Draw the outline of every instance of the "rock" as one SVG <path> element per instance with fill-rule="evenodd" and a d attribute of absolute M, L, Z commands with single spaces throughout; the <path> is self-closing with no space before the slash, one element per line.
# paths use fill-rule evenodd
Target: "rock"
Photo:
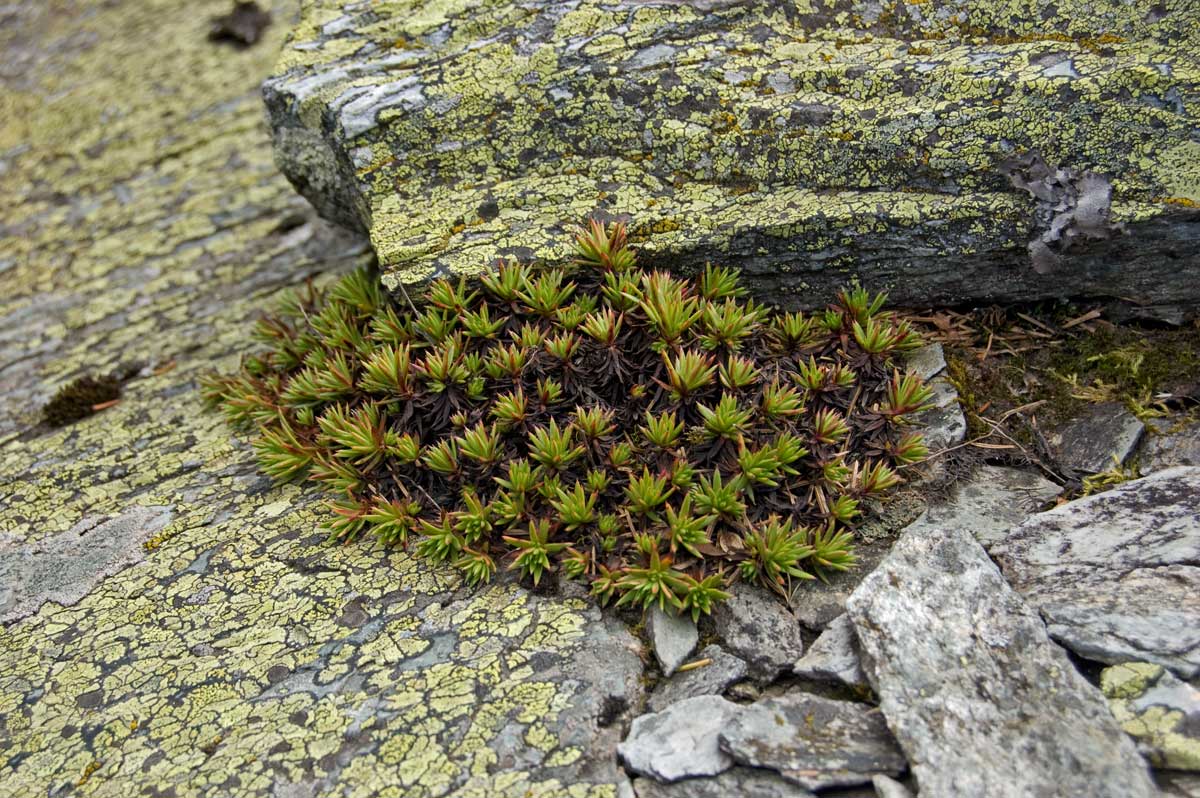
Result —
<path fill-rule="evenodd" d="M 867 687 L 867 679 L 861 668 L 853 625 L 847 615 L 842 615 L 829 624 L 803 657 L 794 664 L 793 672 L 800 677 L 819 681 L 832 681 L 856 688 Z"/>
<path fill-rule="evenodd" d="M 1012 586 L 1040 610 L 1052 637 L 1085 658 L 1113 664 L 1128 661 L 1145 661 L 1164 665 L 1186 679 L 1200 673 L 1200 520 L 1195 512 L 1200 503 L 1200 468 L 1182 467 L 1162 471 L 1094 496 L 1076 500 L 1030 518 L 990 550 Z"/>
<path fill-rule="evenodd" d="M 967 430 L 967 423 L 958 400 L 958 395 L 956 390 L 945 377 L 936 377 L 928 384 L 934 393 L 931 400 L 933 406 L 915 416 L 913 422 L 920 430 L 931 453 L 935 453 L 959 444 L 964 440 Z"/>
<path fill-rule="evenodd" d="M 238 51 L 206 40 L 206 16 L 231 8 L 232 0 L 0 4 L 0 532 L 5 560 L 0 589 L 21 593 L 20 612 L 0 626 L 0 795 L 206 795 L 224 798 L 309 798 L 326 794 L 476 798 L 622 794 L 630 786 L 614 755 L 632 707 L 642 702 L 643 653 L 624 625 L 589 602 L 533 594 L 505 581 L 467 590 L 453 572 L 366 540 L 345 546 L 325 547 L 323 495 L 311 485 L 275 485 L 258 472 L 249 441 L 204 407 L 197 384 L 209 372 L 231 373 L 258 344 L 251 339 L 257 319 L 312 276 L 320 286 L 372 260 L 365 242 L 319 218 L 275 167 L 259 89 L 282 43 L 286 25 L 268 26 L 256 46 Z M 125 383 L 120 403 L 62 429 L 37 428 L 40 407 L 58 387 L 85 373 L 110 374 L 133 360 L 154 364 Z M 298 16 L 299 2 L 258 0 L 281 22 Z M 26 563 L 10 570 L 13 551 Z"/>
<path fill-rule="evenodd" d="M 1142 751 L 1154 766 L 1177 770 L 1200 771 L 1200 689 L 1175 677 L 1161 666 L 1148 663 L 1124 663 L 1106 668 L 1101 675 L 1101 688 L 1108 699 L 1110 708 L 1123 729 L 1137 740 Z"/>
<path fill-rule="evenodd" d="M 867 705 L 834 700 L 798 692 L 792 692 L 775 697 L 764 698 L 742 708 L 720 732 L 720 745 L 740 764 L 776 770 L 785 778 L 811 790 L 868 783 L 875 774 L 897 775 L 908 767 L 881 714 Z"/>
<path fill-rule="evenodd" d="M 904 358 L 904 366 L 907 371 L 914 373 L 927 382 L 942 373 L 947 368 L 942 343 L 932 343 L 921 347 L 907 354 Z"/>
<path fill-rule="evenodd" d="M 1018 524 L 1059 495 L 1061 488 L 1032 471 L 998 466 L 983 465 L 961 482 L 956 485 L 945 499 L 931 499 L 926 513 L 913 526 L 920 528 L 952 528 L 969 530 L 986 549 L 1003 538 L 1010 528 Z"/>
<path fill-rule="evenodd" d="M 646 627 L 655 655 L 665 676 L 670 676 L 686 659 L 694 649 L 698 641 L 698 633 L 695 623 L 686 615 L 667 613 L 655 606 L 648 611 Z"/>
<path fill-rule="evenodd" d="M 1200 775 L 1185 772 L 1159 771 L 1156 775 L 1162 797 L 1167 798 L 1200 798 Z"/>
<path fill-rule="evenodd" d="M 802 655 L 804 647 L 798 621 L 777 597 L 763 588 L 749 584 L 739 584 L 731 598 L 716 605 L 711 615 L 714 629 L 727 650 L 746 661 L 751 677 L 767 683 L 774 679 Z"/>
<path fill-rule="evenodd" d="M 726 770 L 733 764 L 732 758 L 719 747 L 718 735 L 741 710 L 741 706 L 718 696 L 706 695 L 686 699 L 672 705 L 662 712 L 645 714 L 635 718 L 628 735 L 616 750 L 626 768 L 638 774 L 666 782 L 692 777 L 714 775 Z"/>
<path fill-rule="evenodd" d="M 880 700 L 880 707 L 909 761 L 922 798 L 1015 798 L 1034 795 L 1151 796 L 1156 793 L 1141 757 L 1115 723 L 1100 692 L 1079 675 L 1064 652 L 1049 639 L 1037 612 L 1006 584 L 999 571 L 966 529 L 906 531 L 880 566 L 862 582 L 847 604 L 859 640 L 864 669 Z"/>
<path fill-rule="evenodd" d="M 885 775 L 877 775 L 872 778 L 873 786 L 877 794 L 878 798 L 913 798 L 913 793 L 901 783 Z"/>
<path fill-rule="evenodd" d="M 699 653 L 698 660 L 710 660 L 710 664 L 675 674 L 658 685 L 650 696 L 647 705 L 649 711 L 660 712 L 677 702 L 687 698 L 702 695 L 719 695 L 729 686 L 746 677 L 747 667 L 744 661 L 725 652 L 718 645 L 709 645 Z"/>
<path fill-rule="evenodd" d="M 643 777 L 634 781 L 634 788 L 637 798 L 730 798 L 735 795 L 747 798 L 815 798 L 814 794 L 786 780 L 772 772 L 752 768 L 734 767 L 716 776 L 690 779 L 665 784 Z"/>
<path fill-rule="evenodd" d="M 1174 424 L 1162 432 L 1144 435 L 1138 456 L 1138 463 L 1143 475 L 1175 466 L 1200 466 L 1200 422 L 1194 421 Z"/>
<path fill-rule="evenodd" d="M 790 306 L 819 306 L 854 276 L 905 306 L 1024 300 L 1073 295 L 1134 297 L 1165 312 L 1196 311 L 1200 151 L 1193 137 L 1199 112 L 1183 100 L 1199 90 L 1191 64 L 1200 34 L 1178 14 L 1147 14 L 1136 4 L 1047 7 L 1039 14 L 1013 14 L 1003 2 L 907 4 L 901 13 L 883 15 L 874 0 L 851 0 L 832 11 L 819 3 L 782 15 L 770 0 L 710 3 L 502 0 L 480 6 L 347 4 L 342 0 L 311 0 L 264 89 L 280 167 L 324 215 L 369 231 L 391 289 L 437 275 L 477 273 L 499 256 L 520 256 L 560 264 L 571 256 L 562 227 L 588 214 L 633 217 L 632 238 L 659 264 L 692 270 L 711 260 L 742 268 L 753 294 Z M 1060 258 L 1053 274 L 1034 271 L 1029 242 Z M 1035 175 L 1014 155 L 1051 158 Z M 1109 217 L 1125 222 L 1118 236 Z"/>
<path fill-rule="evenodd" d="M 1146 426 L 1120 403 L 1110 402 L 1090 406 L 1084 415 L 1069 422 L 1050 436 L 1048 443 L 1059 462 L 1065 467 L 1089 474 L 1107 470 L 1115 463 L 1124 463 L 1136 448 Z"/>
<path fill-rule="evenodd" d="M 807 580 L 796 589 L 792 597 L 793 610 L 803 626 L 811 631 L 820 632 L 845 612 L 846 601 L 864 577 L 872 571 L 884 557 L 890 545 L 890 540 L 879 544 L 859 546 L 856 551 L 859 561 L 853 569 L 828 575 L 828 581 Z"/>

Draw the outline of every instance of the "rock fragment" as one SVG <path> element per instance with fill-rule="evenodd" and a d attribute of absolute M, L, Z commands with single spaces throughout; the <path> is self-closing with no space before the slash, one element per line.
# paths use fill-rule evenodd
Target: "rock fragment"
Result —
<path fill-rule="evenodd" d="M 1142 759 L 1115 722 L 1100 693 L 1077 673 L 1064 652 L 1050 640 L 1038 613 L 1007 585 L 1000 573 L 968 531 L 948 529 L 904 533 L 879 568 L 865 579 L 847 604 L 859 640 L 864 669 L 878 696 L 889 726 L 907 755 L 923 798 L 1021 798 L 1032 795 L 1078 795 L 1138 798 L 1157 794 Z"/>
<path fill-rule="evenodd" d="M 653 605 L 648 612 L 646 627 L 656 657 L 665 675 L 669 677 L 694 649 L 698 641 L 698 632 L 695 624 L 689 616 L 666 612 Z"/>
<path fill-rule="evenodd" d="M 728 687 L 746 677 L 747 667 L 743 660 L 724 651 L 713 643 L 698 653 L 697 659 L 710 661 L 707 665 L 675 674 L 658 685 L 649 698 L 647 707 L 650 712 L 660 712 L 679 701 L 699 695 L 719 695 Z"/>
<path fill-rule="evenodd" d="M 763 588 L 748 584 L 740 584 L 729 600 L 722 602 L 715 607 L 711 616 L 717 634 L 726 649 L 747 662 L 751 677 L 763 681 L 772 681 L 802 655 L 804 647 L 798 620 L 776 597 Z"/>
<path fill-rule="evenodd" d="M 645 714 L 635 718 L 627 738 L 618 745 L 617 752 L 625 767 L 635 773 L 665 782 L 693 777 L 714 775 L 726 770 L 733 764 L 733 759 L 720 749 L 718 735 L 742 707 L 718 696 L 707 695 L 692 698 L 673 704 L 662 712 Z"/>
<path fill-rule="evenodd" d="M 1090 474 L 1108 470 L 1115 462 L 1124 463 L 1135 450 L 1146 426 L 1119 402 L 1108 402 L 1091 406 L 1083 415 L 1069 422 L 1062 428 L 1050 436 L 1049 443 L 1057 458 L 1062 465 L 1073 470 Z"/>
<path fill-rule="evenodd" d="M 854 628 L 848 616 L 843 615 L 832 621 L 810 647 L 805 655 L 793 665 L 793 672 L 800 677 L 814 680 L 835 682 L 856 688 L 868 687 L 867 680 L 861 668 Z"/>
<path fill-rule="evenodd" d="M 867 705 L 825 698 L 800 692 L 793 692 L 765 698 L 742 708 L 720 733 L 720 744 L 738 763 L 777 771 L 785 778 L 811 790 L 867 784 L 876 774 L 897 775 L 907 769 L 907 764 L 879 711 Z"/>
<path fill-rule="evenodd" d="M 1034 516 L 1013 530 L 990 550 L 1011 585 L 1041 612 L 1051 636 L 1081 656 L 1109 664 L 1141 660 L 1166 666 L 1187 679 L 1200 673 L 1200 515 L 1200 467 L 1179 467 L 1127 482 L 1101 494 L 1077 500 Z"/>
<path fill-rule="evenodd" d="M 1168 426 L 1163 432 L 1144 436 L 1138 455 L 1138 463 L 1143 475 L 1177 466 L 1200 466 L 1200 421 Z"/>
<path fill-rule="evenodd" d="M 749 798 L 817 798 L 814 794 L 772 772 L 754 768 L 734 767 L 716 776 L 691 779 L 666 784 L 647 778 L 636 779 L 633 784 L 637 798 L 731 798 L 735 796 Z"/>

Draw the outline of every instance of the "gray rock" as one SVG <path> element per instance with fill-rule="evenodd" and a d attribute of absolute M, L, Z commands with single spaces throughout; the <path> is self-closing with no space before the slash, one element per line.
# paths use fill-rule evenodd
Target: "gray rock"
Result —
<path fill-rule="evenodd" d="M 748 668 L 743 660 L 727 653 L 715 644 L 704 648 L 697 657 L 702 660 L 711 660 L 710 664 L 687 671 L 676 673 L 658 685 L 649 698 L 647 706 L 650 711 L 659 712 L 684 699 L 702 695 L 719 695 L 729 686 L 746 677 Z"/>
<path fill-rule="evenodd" d="M 1137 798 L 1156 794 L 1144 762 L 1114 721 L 1101 694 L 1077 673 L 1065 653 L 1049 640 L 1039 615 L 1013 590 L 968 531 L 948 529 L 904 533 L 879 568 L 865 579 L 847 604 L 859 639 L 864 669 L 880 699 L 880 707 L 910 762 L 923 798 L 1022 798 L 1035 795 L 1119 796 Z"/>
<path fill-rule="evenodd" d="M 1200 422 L 1192 422 L 1174 426 L 1166 427 L 1164 432 L 1144 435 L 1138 455 L 1138 463 L 1143 474 L 1147 474 L 1175 466 L 1200 466 Z"/>
<path fill-rule="evenodd" d="M 943 348 L 940 343 L 932 343 L 921 347 L 907 354 L 904 358 L 904 363 L 906 370 L 915 373 L 923 380 L 928 381 L 940 374 L 946 367 L 946 363 Z"/>
<path fill-rule="evenodd" d="M 1172 771 L 1160 771 L 1155 774 L 1163 798 L 1200 798 L 1200 775 L 1192 773 Z"/>
<path fill-rule="evenodd" d="M 872 784 L 877 794 L 878 798 L 913 798 L 913 793 L 903 784 L 885 775 L 875 775 L 872 780 Z"/>
<path fill-rule="evenodd" d="M 807 580 L 798 586 L 792 595 L 792 608 L 797 618 L 805 628 L 815 632 L 821 631 L 845 612 L 845 603 L 863 578 L 872 571 L 885 556 L 891 541 L 881 544 L 862 546 L 857 549 L 858 563 L 853 569 L 828 575 L 828 581 Z"/>
<path fill-rule="evenodd" d="M 47 601 L 66 606 L 73 605 L 105 578 L 144 559 L 146 554 L 143 544 L 166 526 L 175 515 L 171 506 L 133 506 L 111 518 L 84 518 L 64 532 L 29 543 L 7 542 L 0 537 L 0 624 L 25 617 L 35 612 Z"/>
<path fill-rule="evenodd" d="M 634 781 L 634 790 L 638 798 L 815 798 L 814 794 L 770 771 L 752 768 L 734 767 L 716 776 L 690 779 L 664 784 L 651 779 L 639 778 Z"/>
<path fill-rule="evenodd" d="M 913 524 L 919 528 L 928 527 L 957 528 L 969 530 L 986 549 L 1002 539 L 1009 529 L 1021 522 L 1057 496 L 1061 491 L 1060 487 L 1032 471 L 1021 469 L 985 465 L 980 467 L 964 481 L 955 486 L 947 498 L 939 500 L 931 500 L 927 512 Z"/>
<path fill-rule="evenodd" d="M 813 680 L 838 682 L 854 688 L 867 687 L 867 679 L 861 668 L 853 624 L 845 614 L 832 621 L 810 647 L 804 657 L 794 664 L 793 670 L 796 675 Z"/>
<path fill-rule="evenodd" d="M 1117 401 L 1090 406 L 1085 414 L 1069 422 L 1051 435 L 1048 441 L 1056 457 L 1063 466 L 1080 472 L 1095 473 L 1112 468 L 1115 459 L 1118 463 L 1124 463 L 1136 448 L 1145 429 L 1145 425 Z"/>
<path fill-rule="evenodd" d="M 1127 661 L 1146 661 L 1164 665 L 1187 679 L 1200 672 L 1200 521 L 1196 509 L 1200 504 L 1200 468 L 1182 467 L 1160 472 L 1034 516 L 1011 532 L 990 551 L 1012 586 L 1040 610 L 1052 637 L 1083 657 L 1112 664 Z"/>
<path fill-rule="evenodd" d="M 751 677 L 764 681 L 772 681 L 803 654 L 803 641 L 797 619 L 775 595 L 756 585 L 740 584 L 729 600 L 719 603 L 714 609 L 711 616 L 717 636 L 723 641 L 726 649 L 747 662 Z"/>
<path fill-rule="evenodd" d="M 689 616 L 666 612 L 653 605 L 647 615 L 646 628 L 656 657 L 665 675 L 669 677 L 694 649 L 698 641 L 698 632 L 695 624 Z"/>
<path fill-rule="evenodd" d="M 738 763 L 777 771 L 785 778 L 811 790 L 868 783 L 875 774 L 895 775 L 905 771 L 907 764 L 879 711 L 866 705 L 829 699 L 799 692 L 793 692 L 778 696 L 765 698 L 742 708 L 720 733 L 720 744 Z"/>
<path fill-rule="evenodd" d="M 741 706 L 718 696 L 707 695 L 690 698 L 674 704 L 662 712 L 645 714 L 635 718 L 626 739 L 618 745 L 617 752 L 625 767 L 637 774 L 668 782 L 691 777 L 714 775 L 728 769 L 734 760 L 719 747 L 718 735 L 741 710 Z"/>
<path fill-rule="evenodd" d="M 498 0 L 484 4 L 427 3 L 410 13 L 342 0 L 309 0 L 264 90 L 280 168 L 324 214 L 370 231 L 387 287 L 397 290 L 437 275 L 475 274 L 494 257 L 517 255 L 562 264 L 572 256 L 562 227 L 589 213 L 609 217 L 634 213 L 632 232 L 642 251 L 663 264 L 691 270 L 711 260 L 739 267 L 754 295 L 792 306 L 820 306 L 852 276 L 903 305 L 1010 301 L 1076 295 L 1126 297 L 1195 314 L 1200 233 L 1190 204 L 1150 201 L 1163 196 L 1190 198 L 1200 172 L 1193 143 L 1196 33 L 1175 15 L 1149 15 L 1136 3 L 1108 4 L 1081 23 L 1074 8 L 1049 3 L 1039 14 L 1014 14 L 993 3 L 911 4 L 883 24 L 878 0 L 844 0 L 835 12 L 786 13 L 769 0 L 716 0 L 606 3 L 602 0 Z M 1079 24 L 1120 32 L 1120 57 L 1161 65 L 1146 102 L 1130 102 L 1127 71 L 1041 34 Z M 855 41 L 853 50 L 825 52 L 811 42 Z M 1111 236 L 1110 211 L 1126 219 L 1124 236 Z M 1021 91 L 1031 78 L 1043 82 L 1047 91 Z M 1055 268 L 1035 270 L 1037 252 Z M 1031 154 L 1018 167 L 1012 154 Z"/>
<path fill-rule="evenodd" d="M 930 452 L 935 453 L 958 444 L 964 439 L 967 429 L 966 419 L 959 404 L 957 391 L 945 377 L 939 377 L 932 380 L 929 385 L 933 392 L 932 402 L 933 406 L 914 417 L 914 423 L 920 428 Z"/>
<path fill-rule="evenodd" d="M 1101 688 L 1108 699 L 1113 714 L 1124 730 L 1136 739 L 1143 754 L 1156 767 L 1179 770 L 1200 771 L 1200 689 L 1179 679 L 1161 666 L 1148 663 L 1122 663 L 1105 669 L 1101 675 Z"/>

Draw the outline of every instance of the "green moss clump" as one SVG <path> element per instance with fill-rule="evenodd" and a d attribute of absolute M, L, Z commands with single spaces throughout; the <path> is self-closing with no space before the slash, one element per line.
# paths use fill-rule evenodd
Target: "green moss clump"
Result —
<path fill-rule="evenodd" d="M 101 407 L 120 398 L 121 392 L 121 382 L 116 377 L 107 375 L 99 377 L 83 376 L 60 388 L 54 396 L 42 408 L 44 422 L 53 427 L 64 426 L 92 415 Z"/>
<path fill-rule="evenodd" d="M 736 271 L 710 266 L 695 282 L 637 268 L 623 227 L 594 224 L 577 234 L 578 267 L 567 271 L 506 262 L 476 283 L 439 281 L 427 289 L 419 308 L 391 301 L 367 272 L 352 273 L 325 295 L 309 289 L 260 322 L 256 334 L 270 349 L 245 361 L 240 375 L 208 379 L 205 393 L 236 424 L 257 432 L 255 447 L 264 470 L 281 481 L 308 476 L 334 492 L 332 535 L 348 540 L 370 531 L 389 544 L 415 542 L 417 553 L 460 568 L 473 583 L 488 580 L 501 560 L 536 583 L 549 571 L 587 580 L 601 600 L 706 613 L 736 578 L 759 581 L 785 595 L 792 582 L 853 564 L 852 526 L 862 501 L 900 483 L 898 470 L 927 456 L 926 448 L 906 422 L 929 402 L 928 388 L 892 367 L 891 356 L 921 343 L 907 322 L 881 310 L 885 298 L 857 289 L 843 292 L 826 311 L 814 315 L 776 313 L 743 298 Z"/>

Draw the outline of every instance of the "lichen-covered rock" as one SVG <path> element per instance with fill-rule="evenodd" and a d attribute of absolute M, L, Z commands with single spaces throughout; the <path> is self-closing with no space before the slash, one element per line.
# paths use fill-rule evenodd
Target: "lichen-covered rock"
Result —
<path fill-rule="evenodd" d="M 815 798 L 814 794 L 772 772 L 753 768 L 734 767 L 716 776 L 690 779 L 665 784 L 648 778 L 635 779 L 633 786 L 637 798 L 730 798 L 735 795 L 747 798 Z"/>
<path fill-rule="evenodd" d="M 1027 7 L 1004 0 L 888 4 L 826 0 L 695 3 L 634 0 L 491 0 L 480 2 L 312 0 L 265 87 L 280 166 L 326 216 L 368 231 L 393 289 L 443 273 L 476 273 L 497 255 L 565 260 L 561 224 L 587 214 L 632 215 L 642 251 L 684 268 L 716 259 L 744 268 L 753 291 L 789 306 L 819 304 L 852 275 L 908 304 L 1073 295 L 1132 297 L 1147 304 L 1196 307 L 1200 248 L 1200 146 L 1197 142 L 1200 30 L 1189 0 L 1171 0 L 1158 6 L 1079 0 Z M 1062 258 L 1056 270 L 1042 275 L 1031 267 L 1030 241 Z"/>
<path fill-rule="evenodd" d="M 1200 466 L 1200 421 L 1190 420 L 1173 421 L 1166 419 L 1161 424 L 1164 429 L 1144 436 L 1138 455 L 1138 464 L 1141 470 L 1145 474 L 1176 466 Z"/>
<path fill-rule="evenodd" d="M 201 401 L 195 382 L 208 370 L 231 371 L 252 345 L 253 321 L 288 288 L 360 265 L 367 257 L 363 242 L 320 221 L 275 168 L 258 91 L 299 4 L 271 2 L 275 21 L 255 47 L 239 50 L 206 40 L 206 17 L 231 5 L 180 0 L 64 0 L 3 5 L 0 15 L 0 569 L 0 780 L 0 794 L 100 796 L 338 796 L 613 798 L 629 786 L 612 753 L 630 709 L 640 703 L 641 660 L 633 637 L 589 604 L 533 595 L 509 583 L 468 592 L 452 574 L 422 565 L 400 551 L 365 545 L 328 548 L 314 492 L 271 484 L 256 473 L 253 455 Z M 122 372 L 140 362 L 119 403 L 61 429 L 39 427 L 41 404 L 78 375 Z"/>
<path fill-rule="evenodd" d="M 908 757 L 922 798 L 1022 798 L 1033 795 L 1076 795 L 1147 798 L 1157 794 L 1143 761 L 1112 717 L 1101 693 L 1075 670 L 1065 652 L 1051 641 L 1037 612 L 1012 590 L 968 530 L 954 529 L 906 531 L 882 563 L 851 596 L 847 608 L 859 640 L 863 667 L 878 697 L 889 727 Z"/>
<path fill-rule="evenodd" d="M 1120 485 L 1107 492 L 1071 502 L 1034 516 L 1008 533 L 990 552 L 1013 587 L 1040 610 L 1052 637 L 1085 658 L 1113 664 L 1139 660 L 1165 665 L 1187 679 L 1200 673 L 1200 515 L 1200 468 L 1180 466 Z"/>
<path fill-rule="evenodd" d="M 1177 678 L 1161 666 L 1148 663 L 1129 662 L 1107 668 L 1101 673 L 1101 688 L 1108 699 L 1110 708 L 1123 729 L 1137 740 L 1143 752 L 1155 766 L 1175 770 L 1200 771 L 1200 689 Z"/>

